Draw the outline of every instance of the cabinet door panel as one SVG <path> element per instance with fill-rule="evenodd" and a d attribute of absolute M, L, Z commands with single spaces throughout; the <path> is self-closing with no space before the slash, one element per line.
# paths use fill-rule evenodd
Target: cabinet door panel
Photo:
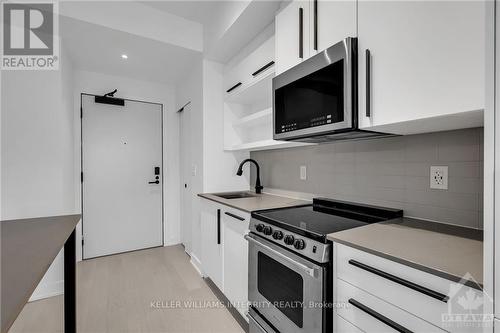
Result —
<path fill-rule="evenodd" d="M 221 224 L 221 229 L 218 231 L 217 214 L 218 206 L 212 205 L 206 205 L 201 212 L 201 223 L 202 257 L 201 259 L 204 272 L 217 286 L 221 290 L 223 290 L 222 268 L 222 244 L 223 234 L 222 221 Z M 220 232 L 220 244 L 218 244 L 218 232 Z"/>
<path fill-rule="evenodd" d="M 484 108 L 484 24 L 485 6 L 483 1 L 373 1 L 361 0 L 358 4 L 359 70 L 359 121 L 362 128 L 411 120 L 476 110 Z M 371 117 L 365 117 L 366 97 L 365 49 L 371 50 Z"/>
<path fill-rule="evenodd" d="M 276 38 L 275 43 L 276 73 L 277 75 L 296 65 L 309 56 L 309 47 L 310 5 L 309 1 L 294 1 L 277 14 L 275 21 L 276 26 L 275 33 Z M 299 19 L 299 12 L 302 8 L 303 16 L 303 57 L 299 58 L 299 34 L 300 30 Z"/>
<path fill-rule="evenodd" d="M 311 36 L 310 42 L 312 54 L 316 54 L 348 37 L 356 37 L 357 33 L 356 18 L 356 1 L 342 1 L 320 0 L 312 1 L 311 8 L 311 22 L 310 26 Z M 315 23 L 314 6 L 317 5 L 317 28 L 315 29 Z M 315 50 L 315 31 L 317 32 L 317 50 Z"/>
<path fill-rule="evenodd" d="M 227 297 L 241 314 L 245 319 L 248 308 L 247 304 L 248 300 L 248 242 L 244 239 L 244 235 L 248 232 L 249 222 L 250 217 L 246 214 L 238 211 L 229 211 L 229 212 L 246 219 L 241 221 L 224 214 L 223 220 L 224 224 L 224 285 L 225 289 L 224 292 Z"/>
<path fill-rule="evenodd" d="M 339 315 L 335 315 L 335 324 L 336 330 L 335 328 L 334 333 L 361 333 L 362 331 Z"/>

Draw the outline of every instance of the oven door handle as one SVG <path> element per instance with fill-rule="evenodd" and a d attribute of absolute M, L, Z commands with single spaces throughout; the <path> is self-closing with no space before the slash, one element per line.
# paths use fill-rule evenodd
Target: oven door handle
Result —
<path fill-rule="evenodd" d="M 300 263 L 285 255 L 260 242 L 253 238 L 248 235 L 243 236 L 247 241 L 252 242 L 265 249 L 271 252 L 275 255 L 285 260 L 304 271 L 309 275 L 312 277 L 316 278 L 317 276 L 317 271 L 315 268 L 311 268 L 301 263 Z"/>

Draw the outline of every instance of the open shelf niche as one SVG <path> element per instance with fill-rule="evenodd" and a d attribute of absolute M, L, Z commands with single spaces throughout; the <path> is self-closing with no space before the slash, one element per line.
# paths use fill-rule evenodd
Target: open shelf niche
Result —
<path fill-rule="evenodd" d="M 224 106 L 224 149 L 228 151 L 252 151 L 300 146 L 308 144 L 294 142 L 273 140 L 272 117 L 272 79 L 274 76 L 274 68 L 270 68 L 257 79 L 248 84 L 241 87 L 236 91 L 226 96 Z"/>

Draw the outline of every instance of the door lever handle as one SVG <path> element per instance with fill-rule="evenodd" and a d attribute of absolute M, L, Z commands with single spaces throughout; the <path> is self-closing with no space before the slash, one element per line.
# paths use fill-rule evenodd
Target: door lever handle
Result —
<path fill-rule="evenodd" d="M 155 181 L 149 182 L 149 184 L 159 184 L 159 180 L 157 180 Z"/>

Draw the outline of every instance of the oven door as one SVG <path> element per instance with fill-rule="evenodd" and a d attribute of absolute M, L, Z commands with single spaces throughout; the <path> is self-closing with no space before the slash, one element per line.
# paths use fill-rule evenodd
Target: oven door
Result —
<path fill-rule="evenodd" d="M 326 277 L 326 268 L 316 264 L 270 242 L 254 234 L 250 234 L 244 237 L 249 241 L 249 287 L 248 296 L 251 305 L 279 331 L 288 333 L 301 332 L 315 333 L 322 332 L 325 318 L 323 318 L 324 287 L 323 283 Z"/>
<path fill-rule="evenodd" d="M 356 56 L 357 40 L 353 38 L 346 39 L 317 54 L 283 73 L 273 78 L 273 124 L 274 132 L 273 139 L 278 140 L 288 140 L 320 135 L 337 131 L 344 131 L 353 129 L 357 127 L 356 88 Z"/>

